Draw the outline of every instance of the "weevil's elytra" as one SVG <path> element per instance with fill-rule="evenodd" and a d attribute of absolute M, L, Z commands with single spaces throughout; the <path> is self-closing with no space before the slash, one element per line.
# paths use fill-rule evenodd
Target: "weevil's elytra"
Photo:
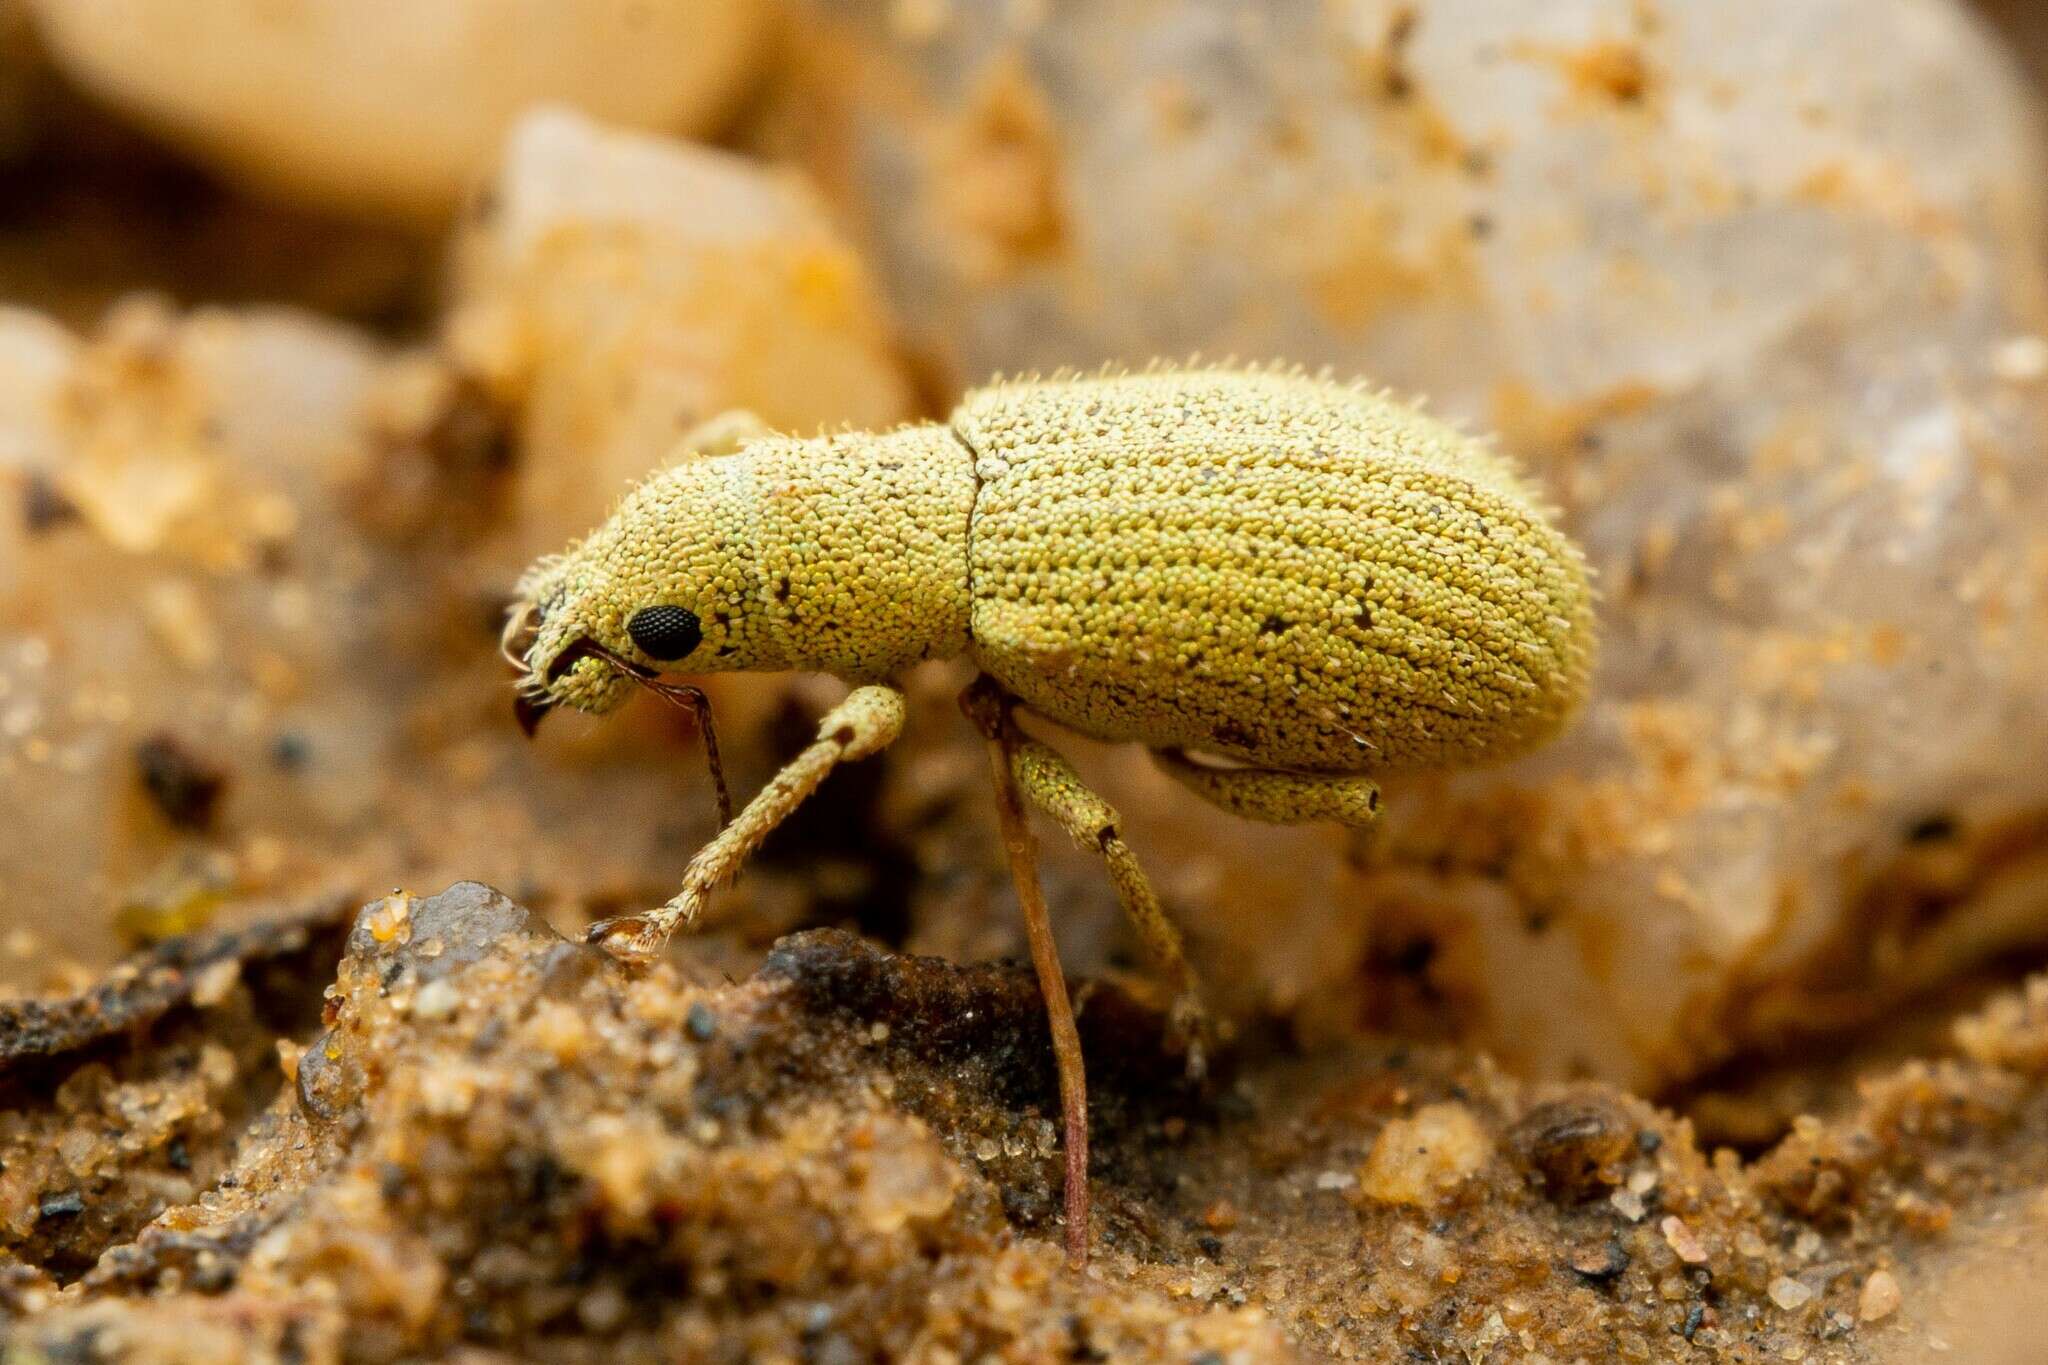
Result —
<path fill-rule="evenodd" d="M 974 507 L 970 572 L 973 650 L 980 665 L 1036 710 L 1100 738 L 1214 752 L 1265 767 L 1374 772 L 1481 761 L 1518 752 L 1552 733 L 1579 698 L 1590 653 L 1586 580 L 1578 557 L 1499 455 L 1388 398 L 1286 374 L 1200 371 L 983 389 L 963 402 L 952 423 L 975 452 L 999 452 L 1005 473 L 980 485 Z"/>
<path fill-rule="evenodd" d="M 597 926 L 592 935 L 623 956 L 649 955 L 838 763 L 875 753 L 901 731 L 905 703 L 889 679 L 925 658 L 969 656 L 986 679 L 969 701 L 1001 776 L 1105 866 L 1126 911 L 1174 984 L 1176 1023 L 1196 1042 L 1201 1019 L 1177 932 L 1123 839 L 1120 818 L 1055 751 L 1015 729 L 1015 704 L 1100 739 L 1143 743 L 1190 793 L 1251 820 L 1367 824 L 1379 809 L 1375 773 L 1502 760 L 1554 735 L 1582 699 L 1593 653 L 1591 597 L 1582 560 L 1508 462 L 1487 447 L 1385 395 L 1282 371 L 1194 369 L 997 384 L 969 393 L 947 422 L 803 439 L 773 434 L 739 415 L 716 420 L 687 442 L 693 455 L 645 482 L 586 542 L 528 571 L 507 649 L 522 666 L 526 720 L 559 703 L 604 712 L 657 671 L 812 670 L 859 684 L 798 756 L 691 861 L 681 893 L 658 911 Z M 1055 961 L 1036 951 L 1068 1096 L 1079 1095 L 1079 1058 Z M 1023 878 L 1025 836 L 1002 801 L 1013 869 Z M 1084 1198 L 1067 1228 L 1076 1260 L 1086 1235 Z M 1069 1163 L 1084 1163 L 1085 1128 L 1069 1125 Z M 1028 917 L 1042 901 L 1020 883 Z M 1051 942 L 1034 920 L 1034 949 Z"/>

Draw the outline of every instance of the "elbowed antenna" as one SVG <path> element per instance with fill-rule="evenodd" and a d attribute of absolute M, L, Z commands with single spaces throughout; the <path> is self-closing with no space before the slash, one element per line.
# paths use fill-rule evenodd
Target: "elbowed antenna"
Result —
<path fill-rule="evenodd" d="M 656 672 L 609 649 L 585 636 L 567 646 L 549 665 L 547 681 L 553 682 L 584 658 L 597 658 L 664 700 L 692 714 L 705 747 L 707 762 L 715 789 L 721 830 L 732 821 L 733 807 L 723 768 L 709 698 L 698 686 L 665 681 Z M 530 692 L 523 685 L 514 702 L 514 716 L 529 739 L 536 733 L 541 720 L 556 706 L 545 691 Z M 522 604 L 509 622 L 501 648 L 524 676 L 526 664 L 511 653 L 517 631 L 530 621 L 532 604 Z"/>

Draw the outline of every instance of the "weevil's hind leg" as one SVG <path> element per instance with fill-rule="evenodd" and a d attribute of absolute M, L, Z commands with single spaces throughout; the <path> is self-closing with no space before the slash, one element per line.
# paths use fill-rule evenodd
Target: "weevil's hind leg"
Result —
<path fill-rule="evenodd" d="M 837 764 L 869 757 L 899 737 L 905 718 L 904 694 L 889 686 L 873 685 L 856 688 L 821 721 L 817 739 L 786 766 L 692 859 L 685 872 L 682 891 L 656 911 L 600 921 L 589 928 L 587 940 L 628 961 L 646 961 L 657 955 L 678 923 L 693 920 L 713 888 L 731 878 L 771 831 L 807 799 Z"/>
<path fill-rule="evenodd" d="M 736 453 L 746 441 L 773 434 L 773 429 L 752 411 L 743 409 L 729 409 L 700 421 L 684 434 L 681 443 L 683 449 L 701 456 L 718 456 Z"/>
<path fill-rule="evenodd" d="M 1044 743 L 1019 735 L 1009 756 L 1016 779 L 1029 801 L 1052 818 L 1084 851 L 1096 853 L 1104 863 L 1123 909 L 1138 933 L 1151 960 L 1173 990 L 1169 1017 L 1175 1039 L 1185 1048 L 1189 1074 L 1198 1077 L 1205 1071 L 1207 1051 L 1215 1032 L 1201 999 L 1198 980 L 1186 956 L 1182 936 L 1122 836 L 1120 813 L 1086 785 L 1066 758 Z"/>
<path fill-rule="evenodd" d="M 1032 959 L 1046 1008 L 1061 1097 L 1065 1156 L 1065 1247 L 1070 1268 L 1082 1270 L 1087 1260 L 1089 1214 L 1087 1105 L 1084 1061 L 1078 1032 L 1036 868 L 1036 842 L 1023 811 L 1015 775 L 1015 753 L 1021 737 L 1011 716 L 1011 701 L 989 678 L 981 677 L 960 695 L 961 707 L 986 739 L 1004 845 L 1025 922 Z"/>
<path fill-rule="evenodd" d="M 1369 778 L 1354 774 L 1306 774 L 1264 769 L 1216 768 L 1198 764 L 1176 751 L 1153 751 L 1154 759 L 1166 773 L 1206 801 L 1240 817 L 1266 823 L 1295 825 L 1328 821 L 1360 829 L 1376 822 L 1380 803 L 1379 789 Z"/>

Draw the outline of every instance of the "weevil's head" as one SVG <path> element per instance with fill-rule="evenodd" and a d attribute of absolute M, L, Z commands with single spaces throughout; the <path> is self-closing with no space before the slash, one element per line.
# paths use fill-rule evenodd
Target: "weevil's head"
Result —
<path fill-rule="evenodd" d="M 775 631 L 758 607 L 761 597 L 752 527 L 752 486 L 743 468 L 728 460 L 698 459 L 663 470 L 632 492 L 604 525 L 568 552 L 539 560 L 520 580 L 505 637 L 505 654 L 520 670 L 521 718 L 530 725 L 557 705 L 600 714 L 620 705 L 635 682 L 664 672 L 695 673 L 777 667 Z"/>

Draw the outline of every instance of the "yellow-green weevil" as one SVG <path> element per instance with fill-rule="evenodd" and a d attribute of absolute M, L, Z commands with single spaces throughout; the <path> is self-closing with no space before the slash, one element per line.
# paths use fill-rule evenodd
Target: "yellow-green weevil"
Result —
<path fill-rule="evenodd" d="M 1196 1052 L 1197 995 L 1177 932 L 1123 839 L 1118 816 L 1056 751 L 1016 729 L 1017 705 L 1100 740 L 1140 742 L 1195 795 L 1255 821 L 1369 823 L 1378 808 L 1377 773 L 1503 760 L 1554 735 L 1583 698 L 1595 642 L 1584 560 L 1508 462 L 1487 446 L 1383 394 L 1279 369 L 1158 368 L 1145 373 L 997 383 L 968 394 L 947 422 L 802 439 L 774 434 L 742 413 L 713 421 L 685 440 L 686 458 L 646 480 L 586 541 L 528 572 L 506 637 L 530 719 L 556 704 L 609 711 L 662 671 L 799 670 L 828 672 L 856 685 L 801 753 L 690 862 L 680 894 L 658 910 L 594 925 L 591 939 L 628 958 L 648 957 L 839 763 L 872 755 L 898 736 L 906 703 L 890 679 L 920 660 L 966 655 L 982 673 L 962 702 L 987 738 L 1007 846 L 1051 1020 L 1066 1119 L 1068 1255 L 1078 1265 L 1086 1251 L 1086 1119 L 1079 1044 L 1035 874 L 1018 792 L 1104 861 L 1122 904 L 1177 991 L 1173 1018 Z"/>

